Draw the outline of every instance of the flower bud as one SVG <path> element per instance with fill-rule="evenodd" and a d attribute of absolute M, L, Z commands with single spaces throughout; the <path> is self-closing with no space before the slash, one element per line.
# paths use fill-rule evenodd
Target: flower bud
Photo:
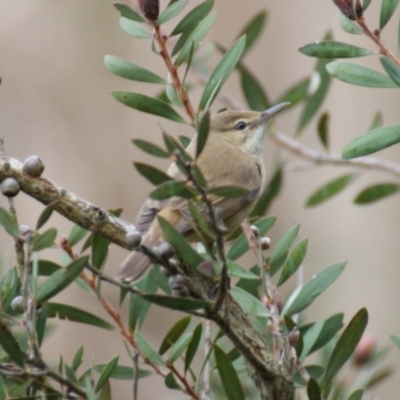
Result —
<path fill-rule="evenodd" d="M 2 194 L 7 197 L 14 197 L 18 194 L 20 190 L 20 186 L 18 181 L 15 178 L 9 177 L 3 180 L 0 185 L 0 189 Z"/>
<path fill-rule="evenodd" d="M 363 13 L 363 8 L 359 0 L 357 0 L 356 6 L 353 9 L 353 0 L 333 0 L 342 13 L 344 15 L 351 20 L 355 20 L 362 17 Z"/>
<path fill-rule="evenodd" d="M 29 157 L 24 161 L 23 168 L 23 172 L 33 177 L 40 177 L 44 170 L 44 165 L 41 160 L 38 156 L 34 155 Z"/>
<path fill-rule="evenodd" d="M 364 333 L 354 351 L 353 358 L 355 364 L 360 366 L 368 362 L 376 347 L 377 341 L 376 337 L 370 333 Z"/>
<path fill-rule="evenodd" d="M 139 2 L 140 8 L 143 14 L 149 21 L 153 21 L 157 20 L 159 13 L 159 0 L 139 0 Z"/>
<path fill-rule="evenodd" d="M 133 249 L 140 245 L 141 240 L 141 236 L 139 232 L 135 230 L 130 230 L 125 236 L 125 238 L 126 242 L 131 249 Z"/>
<path fill-rule="evenodd" d="M 19 314 L 23 313 L 24 311 L 24 307 L 23 300 L 22 296 L 17 296 L 12 300 L 11 305 L 11 309 L 15 312 Z"/>
<path fill-rule="evenodd" d="M 270 248 L 271 244 L 271 239 L 268 237 L 263 237 L 260 239 L 261 249 L 264 250 L 268 250 Z"/>

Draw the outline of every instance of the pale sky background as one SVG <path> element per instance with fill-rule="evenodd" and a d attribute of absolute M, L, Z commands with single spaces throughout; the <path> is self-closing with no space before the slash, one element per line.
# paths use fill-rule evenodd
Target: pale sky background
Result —
<path fill-rule="evenodd" d="M 143 154 L 130 143 L 132 138 L 142 138 L 156 142 L 160 140 L 160 125 L 170 132 L 191 135 L 190 128 L 132 110 L 118 103 L 109 93 L 116 89 L 156 94 L 157 88 L 123 80 L 112 75 L 104 68 L 103 59 L 106 54 L 117 55 L 166 76 L 162 62 L 151 52 L 148 41 L 130 38 L 119 29 L 119 15 L 109 1 L 103 0 L 7 0 L 3 0 L 0 16 L 0 74 L 3 80 L 0 90 L 0 130 L 5 139 L 7 154 L 21 160 L 33 154 L 39 155 L 46 166 L 44 176 L 104 208 L 125 207 L 124 218 L 132 221 L 151 187 L 132 168 L 133 159 L 165 165 Z M 308 253 L 304 266 L 305 280 L 332 264 L 347 260 L 348 265 L 341 277 L 315 303 L 306 313 L 310 321 L 344 311 L 346 325 L 360 308 L 367 307 L 370 318 L 367 330 L 378 337 L 380 345 L 391 349 L 384 363 L 400 368 L 400 354 L 390 342 L 389 335 L 400 334 L 400 320 L 397 309 L 400 300 L 399 281 L 400 196 L 393 196 L 373 205 L 361 207 L 351 204 L 358 192 L 369 184 L 385 181 L 396 182 L 390 175 L 372 172 L 366 173 L 341 195 L 314 209 L 305 209 L 304 204 L 309 195 L 323 183 L 349 171 L 342 168 L 324 167 L 288 173 L 282 194 L 270 212 L 279 218 L 271 233 L 273 243 L 293 224 L 301 224 L 300 238 L 309 237 Z M 247 21 L 258 11 L 266 9 L 269 13 L 266 31 L 246 59 L 246 63 L 267 89 L 272 101 L 293 84 L 309 74 L 316 61 L 297 52 L 299 46 L 321 39 L 329 29 L 336 39 L 376 50 L 367 38 L 349 35 L 340 30 L 338 11 L 331 0 L 271 1 L 216 0 L 217 21 L 203 46 L 213 40 L 229 45 Z M 331 111 L 331 149 L 338 153 L 349 140 L 366 132 L 376 111 L 382 111 L 385 125 L 399 124 L 398 104 L 400 92 L 388 89 L 370 90 L 334 81 L 329 96 L 322 109 Z M 57 362 L 60 353 L 67 355 L 66 361 L 71 363 L 74 351 L 81 345 L 85 345 L 86 364 L 106 362 L 119 353 L 122 365 L 130 363 L 119 335 L 72 323 L 62 322 L 43 347 L 45 360 Z M 158 335 L 166 333 L 176 317 L 161 309 L 154 307 L 142 331 L 158 349 Z M 183 398 L 177 392 L 164 390 L 163 382 L 157 377 L 140 381 L 140 400 Z M 34 227 L 42 206 L 22 193 L 16 199 L 19 221 Z M 107 318 L 93 297 L 84 294 L 75 286 L 56 300 L 82 306 Z M 376 390 L 373 399 L 391 399 L 397 391 L 400 370 Z M 278 129 L 293 136 L 300 107 L 276 119 Z M 396 52 L 398 12 L 383 33 L 383 40 Z M 320 150 L 313 120 L 300 139 L 307 146 Z M 112 245 L 107 270 L 111 275 L 127 253 Z M 120 381 L 112 387 L 116 398 L 131 398 L 130 383 Z M 13 264 L 13 243 L 1 232 L 6 267 Z M 366 16 L 371 28 L 377 27 L 380 1 L 375 0 Z M 68 234 L 72 224 L 54 215 L 50 223 L 58 227 L 59 236 Z M 239 98 L 238 81 L 235 75 L 224 89 Z M 377 155 L 396 161 L 400 156 L 399 146 Z M 272 141 L 267 141 L 266 164 L 270 167 L 275 149 Z M 380 68 L 378 57 L 355 61 Z M 117 304 L 118 299 L 116 291 L 103 285 L 108 297 Z M 52 250 L 45 257 L 58 258 L 57 250 Z M 190 7 L 200 2 L 191 0 Z M 5 198 L 0 205 L 6 207 Z"/>

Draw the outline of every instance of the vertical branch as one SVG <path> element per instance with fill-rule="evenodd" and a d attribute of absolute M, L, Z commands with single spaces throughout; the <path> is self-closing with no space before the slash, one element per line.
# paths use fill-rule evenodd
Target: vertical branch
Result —
<path fill-rule="evenodd" d="M 204 351 L 206 358 L 207 356 L 206 362 L 204 367 L 203 378 L 203 389 L 202 398 L 205 400 L 211 400 L 210 386 L 211 368 L 210 363 L 209 354 L 212 344 L 211 334 L 212 332 L 212 320 L 205 320 L 205 328 Z"/>

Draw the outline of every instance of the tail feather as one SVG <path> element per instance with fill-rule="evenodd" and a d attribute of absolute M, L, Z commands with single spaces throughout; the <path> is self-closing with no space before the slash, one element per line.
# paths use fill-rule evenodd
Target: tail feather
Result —
<path fill-rule="evenodd" d="M 122 280 L 135 281 L 139 280 L 146 272 L 150 266 L 151 262 L 147 256 L 139 252 L 133 251 L 128 256 L 121 265 L 117 274 L 117 278 Z"/>

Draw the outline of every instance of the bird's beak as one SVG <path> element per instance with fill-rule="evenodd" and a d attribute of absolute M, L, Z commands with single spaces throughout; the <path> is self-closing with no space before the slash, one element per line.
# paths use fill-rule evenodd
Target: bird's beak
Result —
<path fill-rule="evenodd" d="M 261 125 L 266 123 L 282 110 L 288 107 L 291 103 L 289 102 L 282 102 L 268 109 L 261 113 L 261 117 L 258 121 L 257 125 Z"/>

